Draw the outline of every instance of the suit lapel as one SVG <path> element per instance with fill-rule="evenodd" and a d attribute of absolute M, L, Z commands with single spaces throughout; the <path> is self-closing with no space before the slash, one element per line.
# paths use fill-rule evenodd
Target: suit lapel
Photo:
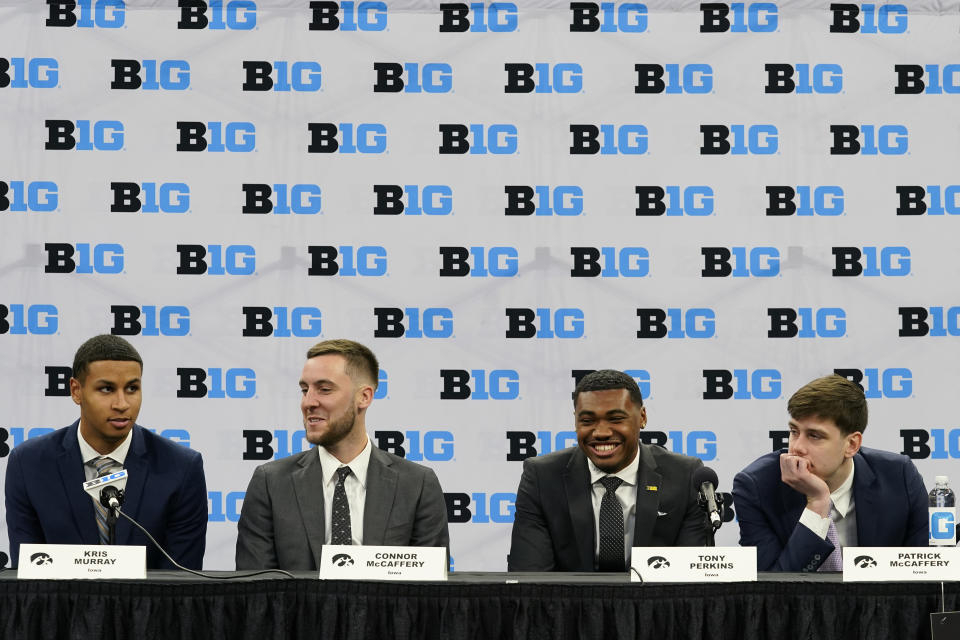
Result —
<path fill-rule="evenodd" d="M 65 432 L 61 447 L 57 453 L 57 466 L 65 495 L 72 511 L 75 524 L 82 544 L 99 544 L 99 538 L 95 510 L 91 498 L 82 488 L 85 478 L 82 459 L 77 438 L 78 420 Z"/>
<path fill-rule="evenodd" d="M 325 536 L 324 516 L 323 477 L 320 461 L 317 451 L 311 448 L 298 461 L 299 467 L 291 476 L 297 503 L 306 534 L 311 553 L 314 559 L 315 567 L 320 567 L 320 555 Z"/>
<path fill-rule="evenodd" d="M 875 486 L 878 481 L 876 475 L 863 457 L 858 454 L 853 457 L 854 463 L 854 479 L 852 488 L 857 524 L 857 546 L 885 546 L 878 537 L 880 529 L 876 516 L 882 512 L 881 507 L 876 501 L 880 493 Z"/>
<path fill-rule="evenodd" d="M 652 535 L 659 513 L 659 493 L 663 490 L 661 474 L 657 471 L 657 465 L 655 459 L 646 446 L 641 444 L 639 450 L 640 460 L 637 478 L 637 487 L 633 546 L 650 546 L 652 542 Z"/>
<path fill-rule="evenodd" d="M 150 471 L 147 462 L 147 453 L 142 428 L 138 425 L 134 425 L 131 435 L 131 443 L 124 461 L 124 467 L 128 472 L 128 478 L 124 493 L 125 493 L 123 510 L 136 520 L 141 521 L 145 511 L 143 507 L 143 495 Z M 133 524 L 121 517 L 117 524 L 117 544 L 130 544 L 133 533 Z"/>
<path fill-rule="evenodd" d="M 580 571 L 592 571 L 594 566 L 594 552 L 595 522 L 591 497 L 591 482 L 585 454 L 579 448 L 574 451 L 568 464 L 563 473 L 563 480 L 573 532 L 580 557 Z"/>
<path fill-rule="evenodd" d="M 365 491 L 366 495 L 363 522 L 363 544 L 368 545 L 382 545 L 386 543 L 385 534 L 394 501 L 397 485 L 397 471 L 392 468 L 392 460 L 378 448 L 372 447 L 368 466 Z"/>
<path fill-rule="evenodd" d="M 778 479 L 780 498 L 783 504 L 784 510 L 784 515 L 780 522 L 783 529 L 783 534 L 781 537 L 784 542 L 789 538 L 797 524 L 803 511 L 806 506 L 806 499 L 804 495 L 793 489 Z"/>

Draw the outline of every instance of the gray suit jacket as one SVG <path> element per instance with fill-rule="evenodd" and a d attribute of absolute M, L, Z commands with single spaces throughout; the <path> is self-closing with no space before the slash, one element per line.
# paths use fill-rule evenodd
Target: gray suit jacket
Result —
<path fill-rule="evenodd" d="M 255 470 L 247 490 L 238 524 L 236 551 L 237 570 L 275 568 L 287 570 L 318 570 L 325 531 L 321 464 L 317 452 L 312 448 L 301 453 L 261 465 Z M 449 541 L 445 501 L 435 473 L 429 469 L 373 447 L 367 473 L 362 543 L 369 545 L 415 546 L 448 546 Z"/>
<path fill-rule="evenodd" d="M 561 571 L 594 572 L 595 540 L 595 524 L 587 457 L 578 446 L 525 460 L 518 491 L 508 564 L 508 571 Z M 641 444 L 633 546 L 702 546 L 706 544 L 705 516 L 698 506 L 692 483 L 692 472 L 703 464 L 698 459 L 673 453 L 660 447 Z"/>

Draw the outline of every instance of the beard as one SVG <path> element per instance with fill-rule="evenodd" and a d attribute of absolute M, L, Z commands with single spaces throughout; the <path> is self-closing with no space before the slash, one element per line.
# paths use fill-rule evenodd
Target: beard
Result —
<path fill-rule="evenodd" d="M 355 404 L 348 408 L 339 416 L 329 419 L 326 430 L 318 432 L 312 432 L 305 425 L 307 441 L 312 444 L 324 447 L 330 447 L 337 444 L 350 434 L 353 429 L 358 413 Z"/>

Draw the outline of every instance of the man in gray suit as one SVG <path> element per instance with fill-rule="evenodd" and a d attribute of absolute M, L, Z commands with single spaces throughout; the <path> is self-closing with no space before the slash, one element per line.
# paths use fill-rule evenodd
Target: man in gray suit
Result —
<path fill-rule="evenodd" d="M 432 470 L 373 447 L 366 433 L 365 417 L 378 384 L 379 366 L 375 356 L 367 347 L 349 340 L 327 340 L 310 348 L 300 381 L 302 411 L 307 440 L 318 447 L 258 466 L 249 484 L 239 520 L 236 553 L 236 569 L 318 570 L 322 544 L 342 544 L 447 547 L 449 542 L 445 501 L 437 477 Z"/>

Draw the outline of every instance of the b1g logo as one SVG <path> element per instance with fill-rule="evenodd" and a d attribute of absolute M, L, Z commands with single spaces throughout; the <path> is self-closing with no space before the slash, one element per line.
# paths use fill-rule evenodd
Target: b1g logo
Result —
<path fill-rule="evenodd" d="M 960 93 L 960 64 L 948 64 L 941 67 L 936 64 L 929 64 L 924 66 L 909 64 L 898 64 L 894 66 L 897 77 L 897 83 L 894 90 L 894 94 L 922 94 L 937 95 L 945 93 L 950 94 Z M 0 69 L 2 69 L 2 61 L 0 61 Z"/>
<path fill-rule="evenodd" d="M 311 264 L 307 272 L 309 276 L 332 276 L 351 277 L 355 276 L 376 277 L 386 276 L 388 267 L 386 249 L 382 246 L 338 246 L 310 246 L 306 247 L 311 259 Z"/>
<path fill-rule="evenodd" d="M 570 252 L 573 258 L 573 267 L 570 273 L 571 277 L 645 277 L 649 275 L 649 251 L 643 247 L 625 247 L 621 248 L 611 247 L 571 247 Z"/>
<path fill-rule="evenodd" d="M 704 369 L 702 373 L 705 383 L 703 399 L 717 400 L 738 399 L 778 399 L 781 394 L 781 373 L 775 369 L 758 369 L 751 371 L 744 369 L 727 370 L 723 369 Z"/>
<path fill-rule="evenodd" d="M 507 199 L 507 205 L 504 210 L 504 214 L 508 216 L 527 216 L 531 215 L 544 216 L 580 216 L 583 212 L 583 191 L 581 187 L 572 185 L 562 185 L 553 187 L 546 185 L 527 186 L 523 185 L 505 185 L 505 192 Z"/>
<path fill-rule="evenodd" d="M 113 305 L 109 308 L 114 318 L 111 330 L 112 335 L 126 336 L 131 335 L 177 337 L 188 336 L 190 329 L 190 310 L 184 306 L 163 306 L 147 305 L 140 307 L 129 305 Z"/>
<path fill-rule="evenodd" d="M 178 121 L 176 125 L 178 130 L 179 138 L 176 148 L 177 152 L 253 152 L 256 147 L 256 129 L 254 124 L 250 122 L 225 122 L 214 121 L 205 123 L 193 121 Z"/>
<path fill-rule="evenodd" d="M 244 319 L 243 337 L 269 337 L 282 338 L 295 337 L 312 338 L 320 336 L 322 332 L 322 312 L 316 307 L 277 307 L 243 306 L 242 311 Z"/>
<path fill-rule="evenodd" d="M 778 8 L 775 3 L 765 2 L 748 3 L 700 3 L 700 9 L 702 16 L 701 33 L 721 33 L 725 32 L 742 33 L 750 32 L 757 33 L 770 33 L 778 30 Z"/>
<path fill-rule="evenodd" d="M 110 86 L 111 90 L 167 90 L 176 91 L 185 90 L 190 87 L 190 64 L 185 60 L 158 60 L 112 59 L 111 64 L 114 76 Z"/>
<path fill-rule="evenodd" d="M 714 190 L 710 186 L 702 185 L 682 187 L 678 185 L 658 186 L 643 185 L 634 187 L 638 198 L 638 206 L 635 212 L 637 216 L 692 216 L 699 217 L 713 215 L 715 203 Z"/>
<path fill-rule="evenodd" d="M 219 368 L 194 368 L 178 367 L 176 371 L 179 381 L 179 387 L 176 394 L 177 398 L 244 399 L 254 398 L 256 394 L 256 374 L 254 370 L 249 368 L 231 368 L 227 369 Z"/>
<path fill-rule="evenodd" d="M 315 92 L 320 90 L 322 79 L 322 67 L 318 62 L 310 61 L 299 61 L 291 63 L 287 61 L 250 61 L 246 60 L 241 63 L 245 73 L 242 91 L 263 92 L 267 91 L 286 92 Z"/>
<path fill-rule="evenodd" d="M 568 339 L 579 339 L 584 337 L 584 326 L 585 322 L 583 310 L 576 308 L 560 308 L 553 310 L 546 308 L 531 309 L 527 308 L 506 308 L 505 313 L 508 323 L 508 327 L 505 334 L 505 338 Z"/>
<path fill-rule="evenodd" d="M 686 338 L 701 339 L 716 337 L 716 315 L 714 309 L 704 308 L 691 308 L 684 310 L 680 308 L 637 308 L 636 313 L 640 322 L 640 328 L 635 335 L 639 339 L 682 339 Z"/>
<path fill-rule="evenodd" d="M 768 124 L 744 125 L 700 125 L 700 130 L 702 137 L 701 155 L 775 155 L 778 151 L 778 128 L 774 125 Z"/>
<path fill-rule="evenodd" d="M 200 29 L 223 30 L 252 30 L 256 27 L 257 17 L 256 13 L 257 9 L 256 3 L 251 0 L 211 0 L 207 2 L 203 0 L 179 0 L 178 5 L 181 10 L 177 28 L 181 30 L 196 30 Z"/>
<path fill-rule="evenodd" d="M 488 6 L 481 2 L 470 3 L 440 3 L 441 21 L 438 31 L 442 33 L 483 32 L 492 32 L 496 33 L 515 32 L 518 26 L 518 10 L 517 5 L 511 2 L 491 2 Z"/>
<path fill-rule="evenodd" d="M 508 451 L 506 455 L 506 461 L 522 461 L 528 458 L 547 454 L 553 451 L 558 451 L 577 444 L 576 431 L 561 431 L 554 433 L 550 431 L 507 431 L 505 435 L 508 442 Z"/>
<path fill-rule="evenodd" d="M 374 69 L 376 73 L 376 81 L 373 88 L 374 93 L 424 93 L 437 94 L 450 93 L 452 89 L 452 66 L 446 63 L 418 63 L 374 62 Z"/>
<path fill-rule="evenodd" d="M 926 187 L 917 185 L 897 186 L 896 190 L 900 203 L 895 215 L 942 215 L 946 214 L 955 215 L 960 215 L 960 185 L 927 185 Z M 929 195 L 929 203 L 925 200 Z"/>
<path fill-rule="evenodd" d="M 642 155 L 648 152 L 648 131 L 646 126 L 637 124 L 628 124 L 617 126 L 610 124 L 603 124 L 599 126 L 588 124 L 573 124 L 569 126 L 573 142 L 568 152 L 572 155 Z"/>
<path fill-rule="evenodd" d="M 439 277 L 513 277 L 518 275 L 519 254 L 516 248 L 504 246 L 498 247 L 462 247 L 449 246 L 438 248 L 441 259 Z"/>
<path fill-rule="evenodd" d="M 939 428 L 930 430 L 918 429 L 904 429 L 899 432 L 903 443 L 903 449 L 901 453 L 912 459 L 960 459 L 960 428 L 954 428 L 948 429 Z"/>
<path fill-rule="evenodd" d="M 256 256 L 254 247 L 250 245 L 209 245 L 177 244 L 176 249 L 180 260 L 176 271 L 177 275 L 234 275 L 239 276 L 254 275 L 256 271 Z"/>
<path fill-rule="evenodd" d="M 46 0 L 49 10 L 49 15 L 44 24 L 49 27 L 70 27 L 114 29 L 123 27 L 125 19 L 125 3 L 121 0 Z"/>
<path fill-rule="evenodd" d="M 508 492 L 490 494 L 479 492 L 471 494 L 461 493 L 443 493 L 447 509 L 448 523 L 472 523 L 477 524 L 498 523 L 503 524 L 512 523 L 514 519 L 516 494 Z"/>
<path fill-rule="evenodd" d="M 948 336 L 955 337 L 960 337 L 960 306 L 950 307 L 936 306 L 928 309 L 923 307 L 899 307 L 898 311 L 901 319 L 901 327 L 898 333 L 899 337 L 944 337 Z"/>
<path fill-rule="evenodd" d="M 439 307 L 422 309 L 414 307 L 401 308 L 383 307 L 375 307 L 374 314 L 378 324 L 374 332 L 374 337 L 387 338 L 420 338 L 441 339 L 453 337 L 454 319 L 452 311 L 448 308 Z"/>
<path fill-rule="evenodd" d="M 119 244 L 105 243 L 101 244 L 79 243 L 75 244 L 59 243 L 45 243 L 44 248 L 47 254 L 47 263 L 44 269 L 44 273 L 113 274 L 122 273 L 124 268 L 124 247 Z"/>
<path fill-rule="evenodd" d="M 111 182 L 111 191 L 114 198 L 109 211 L 120 213 L 188 213 L 190 206 L 190 188 L 185 182 L 168 183 L 146 182 L 141 183 L 127 182 Z"/>
<path fill-rule="evenodd" d="M 307 148 L 308 153 L 377 154 L 384 154 L 387 150 L 387 129 L 383 124 L 371 123 L 362 123 L 358 124 L 350 123 L 308 123 L 308 130 L 310 134 L 310 141 Z"/>
<path fill-rule="evenodd" d="M 374 32 L 387 30 L 388 23 L 388 10 L 386 2 L 374 1 L 344 1 L 340 2 L 328 1 L 312 1 L 308 3 L 311 11 L 311 21 L 308 28 L 312 31 L 355 31 Z"/>
<path fill-rule="evenodd" d="M 678 430 L 672 430 L 668 432 L 647 430 L 643 430 L 639 434 L 640 441 L 645 444 L 659 446 L 674 452 L 698 458 L 704 461 L 711 461 L 717 458 L 717 439 L 715 431 L 693 430 L 686 433 Z"/>
<path fill-rule="evenodd" d="M 769 63 L 764 65 L 767 76 L 767 83 L 763 91 L 768 94 L 840 94 L 843 89 L 843 70 L 840 64 L 779 64 Z"/>
<path fill-rule="evenodd" d="M 242 433 L 245 445 L 242 460 L 260 460 L 281 459 L 308 449 L 312 446 L 306 439 L 306 433 L 304 429 L 297 430 L 277 429 L 273 431 L 264 430 L 245 429 Z"/>
<path fill-rule="evenodd" d="M 638 94 L 690 94 L 694 95 L 707 94 L 713 92 L 713 70 L 710 64 L 689 64 L 685 65 L 673 64 L 638 64 L 633 65 L 638 75 L 638 80 L 633 91 Z"/>
<path fill-rule="evenodd" d="M 911 266 L 911 254 L 909 248 L 902 246 L 892 247 L 833 247 L 831 251 L 835 259 L 835 266 L 831 273 L 833 277 L 853 277 L 857 276 L 874 277 L 880 276 L 889 277 L 902 277 L 910 274 Z"/>
<path fill-rule="evenodd" d="M 507 81 L 503 91 L 508 94 L 519 93 L 536 93 L 541 94 L 548 93 L 569 94 L 580 93 L 583 88 L 583 70 L 581 65 L 576 63 L 557 63 L 552 65 L 547 63 L 505 63 L 504 67 L 507 74 Z"/>
<path fill-rule="evenodd" d="M 835 216 L 843 214 L 845 205 L 843 187 L 832 185 L 817 186 L 801 185 L 796 187 L 790 186 L 766 186 L 765 189 L 769 202 L 766 212 L 766 216 L 788 216 L 792 215 L 803 216 Z"/>
<path fill-rule="evenodd" d="M 908 398 L 913 394 L 912 371 L 907 368 L 890 368 L 886 369 L 870 368 L 861 369 L 851 368 L 835 368 L 834 373 L 846 378 L 860 387 L 864 392 L 866 398 L 886 398 L 897 399 Z"/>
<path fill-rule="evenodd" d="M 241 214 L 266 214 L 270 213 L 284 215 L 292 213 L 310 215 L 322 212 L 322 191 L 320 185 L 310 184 L 275 184 L 245 183 L 241 185 L 244 195 L 244 204 L 241 210 Z"/>
<path fill-rule="evenodd" d="M 411 461 L 420 462 L 425 460 L 438 462 L 454 460 L 454 437 L 450 431 L 436 430 L 421 431 L 417 430 L 405 431 L 374 431 L 376 446 L 380 449 Z"/>
<path fill-rule="evenodd" d="M 833 137 L 833 144 L 830 149 L 830 155 L 907 155 L 909 144 L 909 133 L 907 127 L 903 125 L 830 125 L 830 131 Z"/>
<path fill-rule="evenodd" d="M 58 330 L 58 310 L 55 305 L 41 304 L 0 304 L 0 335 L 6 334 L 15 335 L 55 335 Z"/>
<path fill-rule="evenodd" d="M 518 144 L 518 135 L 517 126 L 510 124 L 438 124 L 441 137 L 441 143 L 438 153 L 460 155 L 466 154 L 479 155 L 483 154 L 502 155 L 509 155 L 517 152 Z"/>
<path fill-rule="evenodd" d="M 774 277 L 780 274 L 780 251 L 773 247 L 701 247 L 701 253 L 704 259 L 704 266 L 701 272 L 701 277 Z"/>
<path fill-rule="evenodd" d="M 629 2 L 616 3 L 612 2 L 595 3 L 591 2 L 570 2 L 570 9 L 572 13 L 571 23 L 569 28 L 571 32 L 592 32 L 613 33 L 617 32 L 630 33 L 642 33 L 646 31 L 648 26 L 648 10 L 645 4 Z"/>
<path fill-rule="evenodd" d="M 207 495 L 209 503 L 208 518 L 208 522 L 238 522 L 239 520 L 243 501 L 245 497 L 245 492 L 241 491 L 224 492 L 220 491 L 208 491 Z"/>
<path fill-rule="evenodd" d="M 430 215 L 434 216 L 451 215 L 453 208 L 453 192 L 450 186 L 444 185 L 395 185 L 377 184 L 372 187 L 377 198 L 373 211 L 373 215 Z"/>
<path fill-rule="evenodd" d="M 15 212 L 51 212 L 56 210 L 59 204 L 58 193 L 58 186 L 55 182 L 47 181 L 35 181 L 31 182 L 19 181 L 0 181 L 0 212 L 6 211 Z"/>
<path fill-rule="evenodd" d="M 440 373 L 443 383 L 440 400 L 514 400 L 519 398 L 519 391 L 520 379 L 517 371 L 510 369 L 500 369 L 487 371 L 482 369 L 467 370 L 455 369 L 441 369 Z"/>
<path fill-rule="evenodd" d="M 841 308 L 819 308 L 801 307 L 796 309 L 790 308 L 768 308 L 767 312 L 770 322 L 770 328 L 767 334 L 767 338 L 838 338 L 846 335 L 846 311 Z"/>
<path fill-rule="evenodd" d="M 16 427 L 12 427 L 8 430 L 4 428 L 0 428 L 0 458 L 8 456 L 11 449 L 15 448 L 27 440 L 39 437 L 53 432 L 54 428 L 40 427 L 30 428 Z M 13 443 L 8 445 L 8 438 L 12 437 Z"/>
<path fill-rule="evenodd" d="M 833 18 L 829 31 L 833 33 L 896 34 L 906 33 L 908 27 L 909 8 L 902 4 L 888 4 L 878 5 L 870 3 L 860 5 L 849 3 L 831 3 L 830 8 Z"/>
<path fill-rule="evenodd" d="M 47 377 L 47 385 L 44 391 L 44 396 L 49 397 L 65 397 L 70 395 L 69 380 L 72 376 L 72 367 L 68 366 L 44 366 L 44 372 Z"/>
<path fill-rule="evenodd" d="M 124 144 L 124 126 L 122 122 L 114 120 L 93 121 L 87 120 L 79 120 L 75 122 L 68 120 L 52 120 L 44 120 L 48 135 L 44 149 L 49 150 L 116 151 L 122 149 Z"/>
<path fill-rule="evenodd" d="M 57 87 L 59 80 L 59 64 L 57 58 L 0 58 L 0 89 L 7 88 L 33 88 L 40 89 Z"/>

